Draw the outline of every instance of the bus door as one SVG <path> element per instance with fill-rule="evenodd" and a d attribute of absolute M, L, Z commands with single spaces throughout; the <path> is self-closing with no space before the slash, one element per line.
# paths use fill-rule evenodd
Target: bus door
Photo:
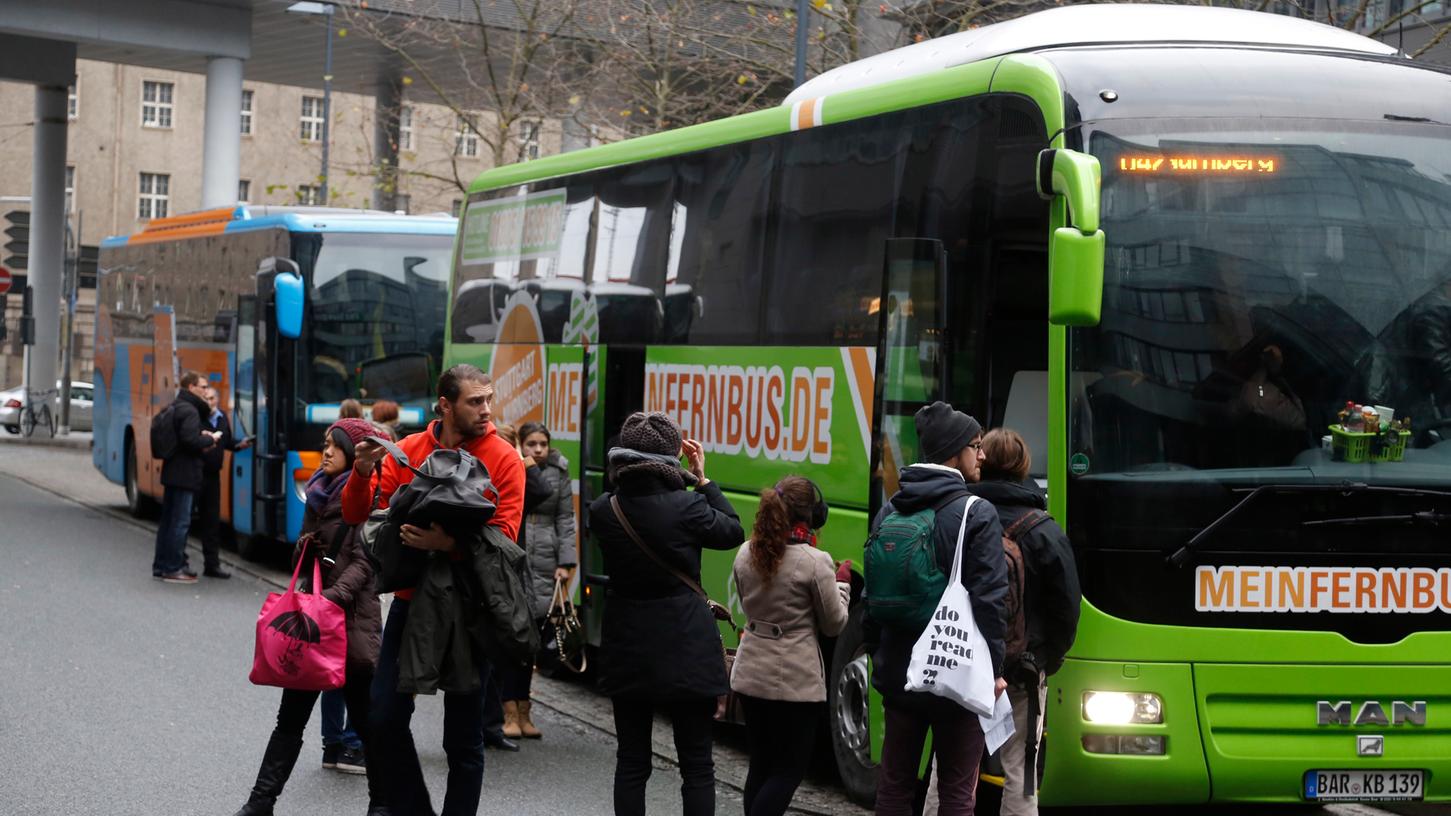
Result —
<path fill-rule="evenodd" d="M 257 426 L 256 349 L 257 323 L 257 297 L 253 295 L 239 296 L 237 326 L 234 336 L 234 368 L 231 379 L 233 384 L 232 409 L 232 425 L 235 437 L 240 440 L 255 435 Z M 232 529 L 239 535 L 250 536 L 254 531 L 253 505 L 254 501 L 254 447 L 232 453 L 231 484 Z"/>
<path fill-rule="evenodd" d="M 946 312 L 947 294 L 946 256 L 941 241 L 925 239 L 890 239 L 887 243 L 883 281 L 878 308 L 879 325 L 873 425 L 871 508 L 873 516 L 885 500 L 897 491 L 899 469 L 917 461 L 918 444 L 913 417 L 918 409 L 950 394 L 945 353 L 948 348 Z"/>
<path fill-rule="evenodd" d="M 256 281 L 254 341 L 253 345 L 254 423 L 251 430 L 254 435 L 252 487 L 254 535 L 264 540 L 280 540 L 286 533 L 287 489 L 286 472 L 286 448 L 284 434 L 285 412 L 289 404 L 280 390 L 281 342 L 274 319 L 275 310 L 274 271 L 259 271 Z"/>

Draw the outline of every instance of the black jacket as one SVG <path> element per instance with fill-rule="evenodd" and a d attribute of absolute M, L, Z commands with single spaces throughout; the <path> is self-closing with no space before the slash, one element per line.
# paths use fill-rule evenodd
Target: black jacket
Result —
<path fill-rule="evenodd" d="M 1073 549 L 1067 535 L 1055 521 L 1050 518 L 1015 537 L 1025 563 L 1025 615 L 1027 631 L 1027 648 L 1033 655 L 1039 668 L 1051 675 L 1061 667 L 1064 657 L 1074 641 L 1080 613 L 1081 593 Z M 967 487 L 973 494 L 993 503 L 1004 531 L 1032 510 L 1046 510 L 1046 497 L 1035 484 L 1019 484 L 1001 481 L 984 481 Z"/>
<path fill-rule="evenodd" d="M 988 502 L 975 502 L 968 516 L 964 542 L 964 555 L 961 579 L 969 592 L 974 620 L 987 642 L 996 676 L 1002 676 L 1004 656 L 1004 613 L 1007 590 L 1007 569 L 1001 542 L 1002 530 L 996 513 Z M 890 512 L 913 513 L 930 507 L 936 510 L 934 530 L 937 564 L 944 574 L 951 569 L 956 549 L 957 534 L 969 493 L 962 475 L 949 468 L 926 465 L 913 465 L 901 470 L 900 488 L 873 520 L 873 531 Z M 903 698 L 911 650 L 924 628 L 903 629 L 876 625 L 868 616 L 865 634 L 866 643 L 873 649 L 873 684 L 885 697 Z"/>
<path fill-rule="evenodd" d="M 591 532 L 600 545 L 609 582 L 602 636 L 600 689 L 605 695 L 666 701 L 714 697 L 728 693 L 719 628 L 704 601 L 676 577 L 655 564 L 627 535 L 610 507 L 611 492 L 598 497 L 590 506 Z M 743 543 L 744 533 L 737 514 L 713 481 L 693 490 L 676 489 L 650 476 L 617 487 L 622 510 L 638 534 L 665 561 L 699 582 L 702 549 L 731 550 Z"/>
<path fill-rule="evenodd" d="M 204 486 L 204 452 L 214 445 L 213 438 L 203 434 L 203 417 L 209 414 L 211 408 L 206 401 L 183 389 L 178 392 L 173 419 L 176 428 L 178 443 L 176 451 L 163 462 L 161 481 L 164 487 L 196 491 L 202 490 Z"/>
<path fill-rule="evenodd" d="M 215 429 L 210 422 L 210 406 L 201 413 L 201 427 L 203 431 L 210 430 L 218 430 L 223 434 L 216 444 L 204 451 L 204 475 L 209 478 L 219 474 L 223 466 L 224 452 L 228 450 L 236 451 L 236 444 L 225 412 L 221 412 Z"/>

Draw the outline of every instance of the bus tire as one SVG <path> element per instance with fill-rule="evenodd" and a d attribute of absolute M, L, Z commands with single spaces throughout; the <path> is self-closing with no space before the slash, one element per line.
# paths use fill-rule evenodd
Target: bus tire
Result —
<path fill-rule="evenodd" d="M 156 501 L 143 493 L 139 488 L 138 475 L 138 466 L 134 441 L 128 430 L 125 438 L 124 483 L 128 512 L 135 518 L 144 519 L 152 517 L 157 509 Z"/>
<path fill-rule="evenodd" d="M 871 738 L 869 729 L 870 683 L 870 665 L 863 641 L 863 627 L 866 605 L 858 604 L 850 612 L 847 626 L 838 637 L 832 653 L 831 670 L 828 680 L 828 722 L 832 748 L 838 773 L 850 799 L 864 806 L 871 806 L 875 800 L 878 766 L 871 760 Z"/>

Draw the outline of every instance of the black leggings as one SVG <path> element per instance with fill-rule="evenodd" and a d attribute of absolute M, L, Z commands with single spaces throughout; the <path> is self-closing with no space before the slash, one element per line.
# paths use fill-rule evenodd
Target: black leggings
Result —
<path fill-rule="evenodd" d="M 372 754 L 373 746 L 367 732 L 370 708 L 370 694 L 374 672 L 371 666 L 359 666 L 349 663 L 346 669 L 346 682 L 342 689 L 348 715 L 363 744 L 370 796 L 373 801 L 382 801 L 374 796 L 377 792 Z M 311 715 L 321 692 L 283 689 L 274 733 L 301 740 Z"/>
<path fill-rule="evenodd" d="M 671 718 L 681 777 L 682 813 L 686 816 L 713 816 L 715 785 L 712 752 L 712 730 L 716 698 L 702 699 L 663 703 L 657 706 Z M 645 816 L 646 784 L 652 771 L 651 731 L 656 703 L 617 697 L 612 698 L 617 737 L 617 759 L 613 796 L 615 816 Z"/>
<path fill-rule="evenodd" d="M 744 790 L 744 811 L 747 816 L 779 816 L 785 813 L 808 768 L 820 721 L 826 710 L 825 702 L 790 702 L 762 699 L 740 694 L 743 703 L 750 748 L 750 763 Z"/>

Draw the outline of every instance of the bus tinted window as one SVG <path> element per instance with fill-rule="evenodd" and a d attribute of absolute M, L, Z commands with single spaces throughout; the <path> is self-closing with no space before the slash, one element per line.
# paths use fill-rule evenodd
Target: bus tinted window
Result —
<path fill-rule="evenodd" d="M 674 163 L 658 162 L 611 174 L 597 183 L 599 198 L 594 237 L 593 267 L 589 286 L 598 303 L 601 343 L 649 343 L 658 341 L 663 316 L 661 301 L 664 290 L 673 209 Z"/>
<path fill-rule="evenodd" d="M 712 345 L 749 345 L 758 342 L 771 177 L 776 148 L 774 141 L 727 146 L 681 158 L 680 162 L 664 309 L 667 341 Z"/>

